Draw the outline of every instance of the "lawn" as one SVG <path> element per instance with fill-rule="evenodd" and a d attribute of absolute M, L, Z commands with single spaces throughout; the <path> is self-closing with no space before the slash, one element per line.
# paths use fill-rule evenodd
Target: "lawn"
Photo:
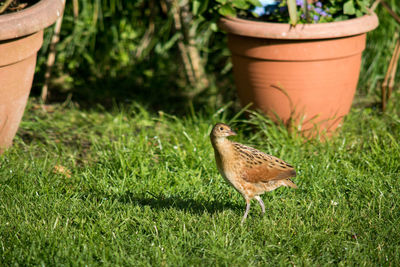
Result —
<path fill-rule="evenodd" d="M 182 117 L 151 111 L 138 103 L 108 110 L 100 107 L 84 110 L 73 105 L 52 105 L 45 111 L 31 99 L 13 147 L 0 158 L 0 261 L 3 266 L 33 265 L 180 266 L 200 265 L 235 266 L 289 265 L 400 266 L 400 145 L 400 114 L 393 106 L 385 115 L 373 107 L 354 107 L 347 118 L 339 135 L 326 142 L 308 141 L 290 134 L 282 127 L 274 125 L 256 114 L 249 118 L 233 113 L 229 107 L 211 111 L 199 111 Z M 214 123 L 220 121 L 230 123 L 239 134 L 234 140 L 253 146 L 281 158 L 295 166 L 298 175 L 294 180 L 300 189 L 280 188 L 262 196 L 268 212 L 262 217 L 260 208 L 254 200 L 247 220 L 241 227 L 240 222 L 246 204 L 239 194 L 224 181 L 217 171 L 208 135 Z"/>

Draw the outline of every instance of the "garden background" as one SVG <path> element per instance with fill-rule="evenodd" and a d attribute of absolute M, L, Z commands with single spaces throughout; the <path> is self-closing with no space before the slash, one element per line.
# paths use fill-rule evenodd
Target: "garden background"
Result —
<path fill-rule="evenodd" d="M 199 265 L 372 265 L 395 266 L 400 265 L 400 186 L 398 181 L 400 170 L 400 110 L 396 103 L 400 100 L 397 83 L 386 113 L 382 113 L 380 107 L 380 87 L 387 69 L 400 27 L 380 5 L 377 10 L 380 21 L 380 27 L 369 34 L 355 101 L 339 135 L 326 142 L 308 141 L 295 136 L 256 113 L 249 117 L 244 117 L 237 102 L 225 35 L 216 29 L 215 22 L 193 13 L 192 1 L 180 1 L 184 19 L 180 29 L 176 29 L 176 11 L 171 0 L 157 1 L 90 0 L 79 2 L 79 10 L 74 10 L 72 0 L 67 3 L 50 84 L 48 103 L 42 106 L 39 97 L 43 83 L 52 30 L 47 30 L 44 45 L 39 55 L 37 70 L 29 103 L 13 146 L 0 159 L 0 265 L 167 265 L 176 266 Z M 263 196 L 267 211 L 264 217 L 254 202 L 245 225 L 239 225 L 245 204 L 240 195 L 226 184 L 216 169 L 208 136 L 212 126 L 219 121 L 232 124 L 240 135 L 234 140 L 251 145 L 283 159 L 296 167 L 298 190 L 282 188 Z M 400 14 L 399 2 L 386 1 Z M 192 63 L 188 65 L 182 51 L 187 51 Z"/>

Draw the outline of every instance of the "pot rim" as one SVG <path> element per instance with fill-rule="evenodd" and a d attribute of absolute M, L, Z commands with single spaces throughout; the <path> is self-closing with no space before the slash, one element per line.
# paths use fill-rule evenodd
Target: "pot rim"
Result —
<path fill-rule="evenodd" d="M 12 39 L 24 36 L 40 31 L 54 23 L 61 15 L 62 17 L 65 1 L 66 0 L 41 0 L 33 5 L 21 11 L 0 15 L 0 40 Z"/>
<path fill-rule="evenodd" d="M 376 28 L 379 24 L 378 18 L 376 14 L 372 12 L 370 15 L 365 15 L 361 17 L 342 21 L 325 23 L 311 24 L 298 24 L 295 26 L 285 23 L 262 22 L 230 17 L 221 17 L 218 23 L 219 28 L 228 32 L 229 33 L 243 36 L 259 38 L 298 40 L 311 39 L 326 39 L 337 38 L 362 34 Z"/>

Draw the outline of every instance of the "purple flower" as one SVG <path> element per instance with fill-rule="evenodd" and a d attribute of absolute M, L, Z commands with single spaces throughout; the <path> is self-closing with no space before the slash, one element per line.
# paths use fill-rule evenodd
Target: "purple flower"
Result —
<path fill-rule="evenodd" d="M 316 13 L 321 14 L 322 11 L 323 13 L 323 9 L 318 7 L 314 8 L 315 12 L 318 12 Z"/>
<path fill-rule="evenodd" d="M 315 7 L 317 8 L 314 8 L 314 11 L 320 15 L 324 17 L 326 17 L 328 14 L 325 10 L 319 7 Z"/>
<path fill-rule="evenodd" d="M 319 16 L 318 15 L 314 15 L 313 18 L 313 19 L 315 22 L 319 21 Z"/>
<path fill-rule="evenodd" d="M 322 8 L 320 7 L 322 7 L 322 3 L 321 2 L 317 2 L 315 3 L 316 7 Z"/>
<path fill-rule="evenodd" d="M 319 14 L 324 17 L 328 16 L 328 13 L 325 11 L 323 11 Z"/>
<path fill-rule="evenodd" d="M 287 11 L 287 7 L 283 6 L 281 7 L 279 7 L 279 12 L 282 13 L 286 12 Z"/>
<path fill-rule="evenodd" d="M 298 6 L 302 6 L 303 4 L 303 0 L 296 0 L 296 5 Z"/>

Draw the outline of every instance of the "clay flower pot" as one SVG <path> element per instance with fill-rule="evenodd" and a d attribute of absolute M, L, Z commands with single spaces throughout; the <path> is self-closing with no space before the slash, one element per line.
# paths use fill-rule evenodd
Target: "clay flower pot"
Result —
<path fill-rule="evenodd" d="M 240 100 L 242 105 L 253 104 L 252 108 L 261 110 L 274 120 L 297 126 L 305 135 L 313 136 L 318 132 L 325 132 L 329 134 L 337 128 L 345 115 L 349 112 L 358 82 L 362 52 L 365 48 L 366 38 L 366 32 L 373 30 L 378 26 L 378 20 L 376 14 L 370 14 L 359 18 L 338 22 L 314 24 L 300 24 L 292 28 L 289 24 L 258 22 L 234 18 L 222 18 L 219 22 L 219 27 L 228 32 L 228 45 L 232 55 L 234 77 Z"/>
<path fill-rule="evenodd" d="M 32 6 L 20 11 L 8 14 L 0 15 L 0 153 L 10 146 L 19 126 L 27 102 L 33 79 L 35 69 L 37 52 L 42 45 L 43 37 L 43 29 L 54 23 L 58 17 L 62 15 L 64 4 L 64 0 L 42 0 Z"/>

